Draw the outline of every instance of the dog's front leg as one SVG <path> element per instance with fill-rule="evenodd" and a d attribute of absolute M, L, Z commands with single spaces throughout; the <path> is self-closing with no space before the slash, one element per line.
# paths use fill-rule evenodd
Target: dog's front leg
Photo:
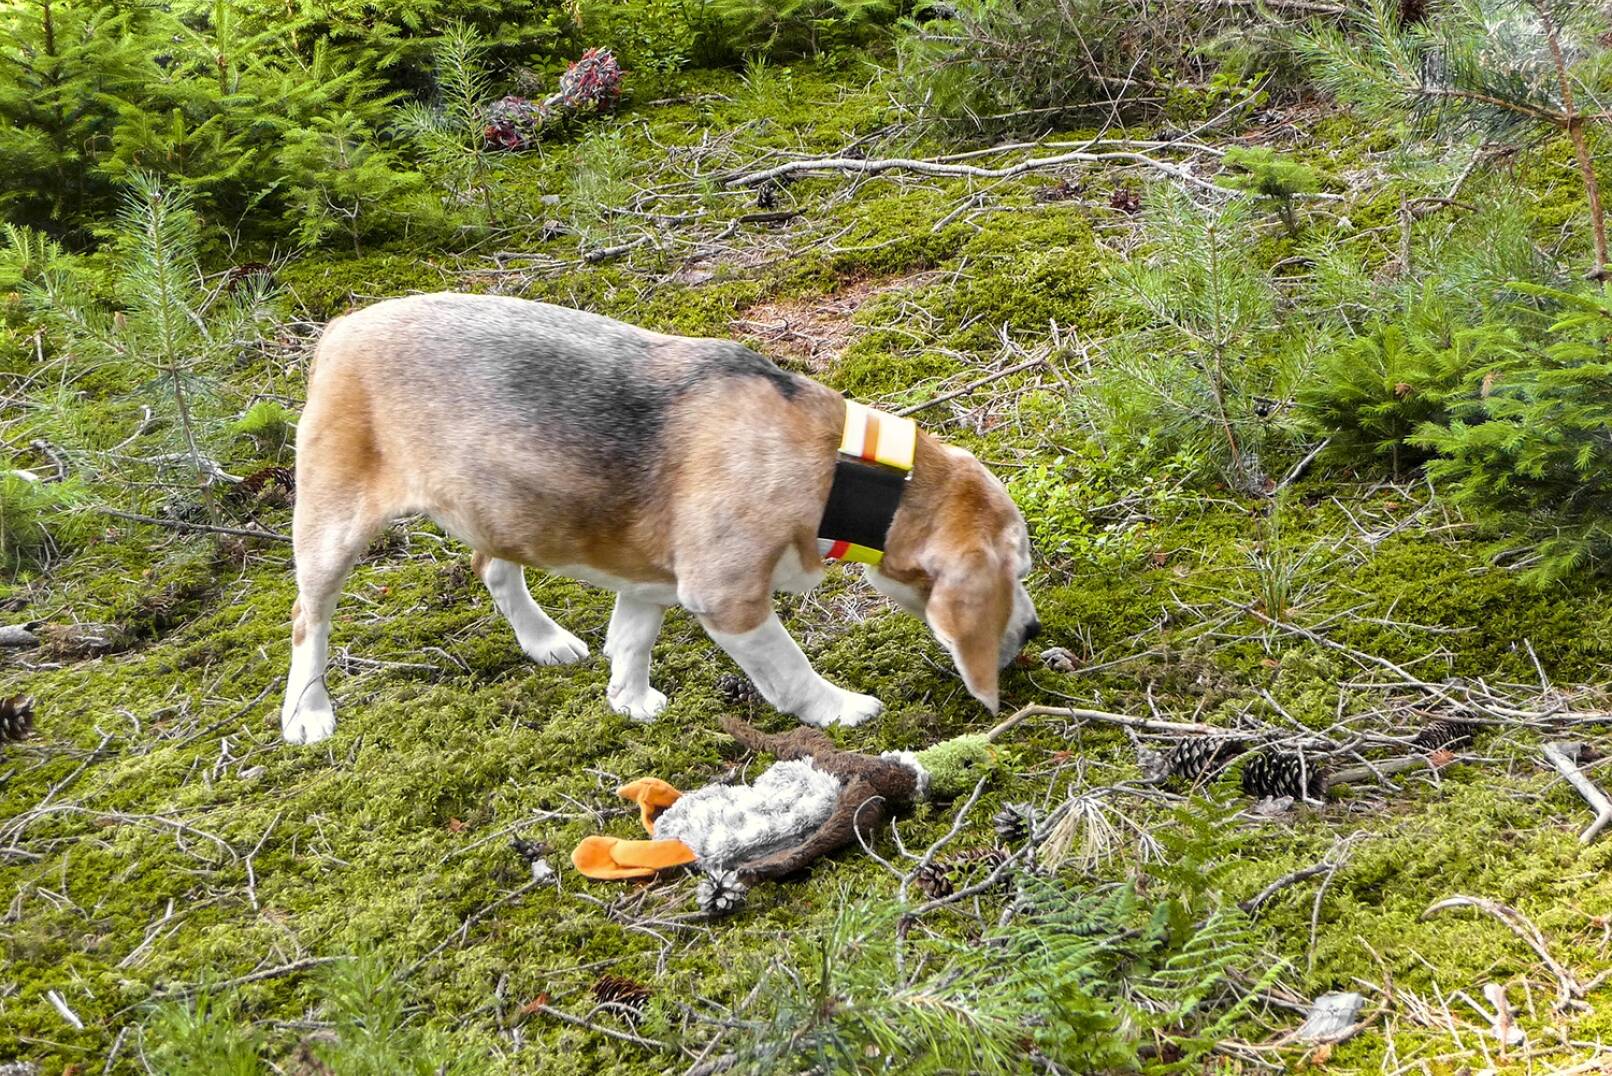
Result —
<path fill-rule="evenodd" d="M 666 695 L 650 687 L 649 670 L 653 645 L 661 629 L 665 607 L 618 593 L 603 652 L 611 660 L 611 672 L 607 696 L 612 709 L 636 721 L 648 722 L 658 715 L 667 703 Z"/>
<path fill-rule="evenodd" d="M 805 723 L 821 727 L 835 724 L 856 725 L 878 715 L 883 707 L 879 699 L 841 689 L 820 676 L 770 608 L 760 625 L 746 631 L 722 631 L 724 617 L 701 614 L 700 619 L 710 636 L 739 664 L 768 702 L 781 711 L 795 715 Z"/>

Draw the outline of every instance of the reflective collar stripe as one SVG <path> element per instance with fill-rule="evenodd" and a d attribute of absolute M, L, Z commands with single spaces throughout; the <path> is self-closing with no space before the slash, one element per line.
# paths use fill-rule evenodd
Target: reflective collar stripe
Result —
<path fill-rule="evenodd" d="M 839 450 L 843 454 L 872 463 L 878 463 L 909 472 L 913 469 L 916 443 L 916 425 L 911 419 L 883 413 L 855 401 L 847 401 L 845 423 Z"/>
<path fill-rule="evenodd" d="M 877 565 L 883 560 L 883 542 L 913 468 L 916 448 L 916 425 L 913 420 L 880 412 L 854 401 L 847 401 L 845 420 L 833 484 L 819 530 L 819 548 L 823 558 Z M 838 536 L 845 533 L 855 534 L 866 545 Z"/>

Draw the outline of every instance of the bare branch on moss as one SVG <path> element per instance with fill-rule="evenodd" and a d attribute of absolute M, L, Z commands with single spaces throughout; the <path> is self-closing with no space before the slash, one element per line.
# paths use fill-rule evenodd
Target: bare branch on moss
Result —
<path fill-rule="evenodd" d="M 1588 1008 L 1583 999 L 1586 989 L 1579 979 L 1552 956 L 1542 933 L 1534 923 L 1511 906 L 1486 898 L 1458 895 L 1434 903 L 1425 910 L 1421 918 L 1425 920 L 1440 911 L 1463 907 L 1471 907 L 1495 917 L 1530 948 L 1541 960 L 1557 980 L 1558 986 L 1557 1011 Z"/>
<path fill-rule="evenodd" d="M 132 513 L 96 505 L 94 510 L 101 514 L 140 523 L 178 530 L 223 534 L 243 537 L 260 538 L 288 544 L 292 542 L 291 536 L 263 528 L 241 528 L 191 522 L 182 520 L 161 518 Z"/>

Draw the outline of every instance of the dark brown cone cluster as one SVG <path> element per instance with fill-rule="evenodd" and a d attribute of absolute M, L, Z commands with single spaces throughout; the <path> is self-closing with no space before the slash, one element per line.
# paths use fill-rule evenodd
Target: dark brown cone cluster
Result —
<path fill-rule="evenodd" d="M 642 1019 L 652 992 L 648 987 L 625 977 L 607 974 L 596 981 L 592 988 L 593 995 L 600 1003 L 612 1006 L 628 1020 L 635 1023 Z"/>
<path fill-rule="evenodd" d="M 1259 799 L 1285 797 L 1319 799 L 1324 795 L 1325 781 L 1318 760 L 1305 758 L 1299 754 L 1268 750 L 1254 755 L 1244 764 L 1241 780 L 1243 790 L 1250 796 Z"/>
<path fill-rule="evenodd" d="M 0 698 L 0 743 L 21 741 L 31 735 L 33 728 L 33 699 L 19 695 L 8 698 Z"/>
<path fill-rule="evenodd" d="M 1470 746 L 1479 727 L 1472 723 L 1455 719 L 1436 719 L 1427 723 L 1418 733 L 1413 742 L 1418 749 L 1429 752 Z"/>
<path fill-rule="evenodd" d="M 716 682 L 716 689 L 723 702 L 730 706 L 745 706 L 760 701 L 760 695 L 752 682 L 743 675 L 730 673 L 720 676 Z"/>
<path fill-rule="evenodd" d="M 944 863 L 929 863 L 920 868 L 913 879 L 921 892 L 931 899 L 939 899 L 949 896 L 955 891 L 949 869 Z"/>
<path fill-rule="evenodd" d="M 1245 749 L 1244 743 L 1235 737 L 1223 736 L 1201 736 L 1178 743 L 1166 756 L 1167 773 L 1171 776 L 1192 783 L 1211 777 Z"/>

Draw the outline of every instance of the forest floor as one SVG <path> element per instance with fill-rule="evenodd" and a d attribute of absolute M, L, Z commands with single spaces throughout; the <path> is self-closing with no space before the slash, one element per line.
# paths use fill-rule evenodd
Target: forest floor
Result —
<path fill-rule="evenodd" d="M 1096 294 L 1105 266 L 1139 241 L 1126 192 L 1145 197 L 1155 170 L 1109 162 L 986 181 L 901 174 L 816 176 L 767 190 L 728 186 L 729 209 L 684 222 L 695 163 L 764 167 L 879 135 L 885 155 L 931 151 L 920 135 L 890 143 L 886 100 L 854 71 L 798 66 L 767 87 L 701 74 L 574 139 L 501 162 L 493 181 L 506 214 L 557 221 L 548 242 L 506 248 L 306 252 L 277 267 L 284 317 L 279 337 L 228 374 L 258 397 L 298 407 L 317 326 L 355 303 L 417 290 L 476 289 L 577 305 L 662 331 L 736 338 L 867 403 L 899 410 L 1024 366 L 915 414 L 926 427 L 974 451 L 1008 482 L 1032 523 L 1043 644 L 1071 652 L 1067 668 L 1015 667 L 1004 680 L 1004 712 L 1035 702 L 1213 724 L 1410 734 L 1472 684 L 1515 706 L 1452 757 L 1314 802 L 1254 802 L 1229 774 L 1201 789 L 1138 787 L 1138 752 L 1121 728 L 1054 717 L 1030 720 L 1009 738 L 1015 761 L 966 818 L 956 847 L 990 845 L 992 813 L 1011 800 L 1053 805 L 1104 788 L 1109 831 L 1084 843 L 1055 877 L 1086 889 L 1137 876 L 1160 829 L 1197 824 L 1219 888 L 1241 901 L 1301 868 L 1323 867 L 1260 902 L 1254 917 L 1277 975 L 1229 1033 L 1226 1066 L 1340 1072 L 1587 1071 L 1612 1031 L 1612 994 L 1592 981 L 1612 960 L 1612 838 L 1581 846 L 1587 806 L 1541 758 L 1541 714 L 1598 710 L 1612 652 L 1612 600 L 1598 583 L 1530 589 L 1420 480 L 1370 482 L 1316 468 L 1273 496 L 1183 490 L 1163 474 L 1140 479 L 1067 420 L 1066 404 L 1111 322 Z M 0 657 L 0 693 L 36 697 L 37 735 L 0 756 L 0 1057 L 37 1060 L 46 1072 L 144 1071 L 153 1002 L 208 993 L 257 1026 L 264 1055 L 297 1072 L 299 1042 L 325 1029 L 323 962 L 362 954 L 391 971 L 414 1022 L 435 1029 L 480 1071 L 579 1073 L 682 1071 L 697 1060 L 681 1004 L 720 1014 L 740 1008 L 762 968 L 808 951 L 849 896 L 894 896 L 899 881 L 870 857 L 850 850 L 795 881 L 756 888 L 740 915 L 710 922 L 694 915 L 692 877 L 641 886 L 580 880 L 566 852 L 587 834 L 633 832 L 616 785 L 650 774 L 687 789 L 720 778 L 739 757 L 718 727 L 718 677 L 734 669 L 685 613 L 673 612 L 655 650 L 654 678 L 672 704 L 649 726 L 611 713 L 602 658 L 566 668 L 532 667 L 468 569 L 469 555 L 422 520 L 399 523 L 370 551 L 346 587 L 335 623 L 331 682 L 341 726 L 311 749 L 281 743 L 277 721 L 294 591 L 288 545 L 105 520 L 94 543 L 48 573 L 0 591 L 4 623 L 38 621 L 61 630 L 58 642 Z M 787 624 L 824 675 L 887 703 L 882 719 L 834 738 L 861 751 L 913 748 L 992 724 L 921 623 L 892 611 L 850 572 L 836 569 L 816 594 L 780 600 Z M 1197 138 L 1257 138 L 1346 172 L 1381 168 L 1388 150 L 1337 121 L 1296 111 Z M 532 572 L 537 601 L 599 652 L 610 594 Z M 1324 1049 L 1287 1040 L 1312 998 L 1331 990 L 1363 993 L 1365 1029 Z M 641 1027 L 597 1006 L 592 987 L 606 973 L 645 983 L 655 997 Z M 1542 954 L 1493 914 L 1429 907 L 1457 895 L 1504 903 L 1537 928 Z M 905 847 L 921 850 L 952 826 L 953 807 L 923 807 L 900 823 Z M 1503 986 L 1527 1044 L 1504 1046 L 1491 1031 L 1488 985 Z M 545 842 L 555 879 L 537 882 L 509 838 Z M 285 533 L 289 509 L 261 503 L 236 515 Z M 288 458 L 249 446 L 224 464 L 237 473 Z M 740 709 L 769 730 L 791 722 L 757 704 Z M 98 647 L 71 626 L 111 625 Z M 1590 723 L 1572 738 L 1609 745 Z"/>

